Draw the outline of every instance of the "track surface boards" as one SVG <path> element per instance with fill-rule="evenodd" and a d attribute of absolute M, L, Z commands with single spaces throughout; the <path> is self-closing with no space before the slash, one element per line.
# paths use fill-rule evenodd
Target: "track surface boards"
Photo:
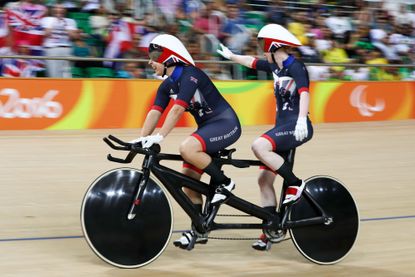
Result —
<path fill-rule="evenodd" d="M 295 161 L 295 174 L 304 178 L 319 174 L 331 175 L 341 180 L 351 191 L 359 207 L 361 222 L 358 239 L 351 253 L 337 265 L 321 266 L 310 263 L 298 253 L 291 241 L 287 240 L 273 247 L 270 252 L 257 252 L 250 247 L 252 241 L 247 240 L 227 241 L 212 239 L 205 245 L 197 245 L 193 251 L 185 251 L 174 247 L 171 243 L 159 258 L 143 268 L 131 270 L 115 268 L 103 262 L 90 250 L 82 236 L 79 217 L 81 201 L 86 190 L 96 177 L 110 169 L 123 166 L 105 160 L 108 153 L 118 154 L 110 150 L 102 140 L 105 135 L 112 134 L 126 140 L 136 138 L 139 131 L 130 129 L 66 131 L 0 131 L 1 164 L 0 169 L 0 268 L 1 276 L 101 276 L 210 276 L 214 274 L 222 276 L 338 276 L 412 276 L 415 269 L 415 139 L 415 120 L 389 122 L 316 124 L 314 139 L 297 150 Z M 256 182 L 257 168 L 239 169 L 225 167 L 225 172 L 236 181 L 236 194 L 258 203 L 259 191 Z M 238 149 L 234 156 L 238 158 L 253 158 L 250 148 L 251 142 L 271 126 L 266 126 L 244 127 L 241 139 L 233 146 Z M 162 152 L 177 153 L 179 143 L 193 129 L 177 128 L 162 143 Z M 189 228 L 190 221 L 174 203 L 174 240 L 180 235 L 179 231 Z M 212 232 L 211 236 L 251 238 L 260 234 L 256 231 L 246 231 L 233 230 Z M 223 208 L 222 213 L 233 213 L 232 208 Z M 171 162 L 172 167 L 181 168 L 181 163 Z M 282 180 L 278 177 L 276 185 L 278 191 Z M 142 166 L 139 159 L 131 166 Z"/>

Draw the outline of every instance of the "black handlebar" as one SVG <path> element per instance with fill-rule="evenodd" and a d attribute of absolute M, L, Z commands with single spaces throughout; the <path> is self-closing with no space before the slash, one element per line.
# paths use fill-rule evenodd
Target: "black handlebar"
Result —
<path fill-rule="evenodd" d="M 132 143 L 126 142 L 112 135 L 103 138 L 104 142 L 108 145 L 114 150 L 129 151 L 128 155 L 123 159 L 114 157 L 110 154 L 107 155 L 107 159 L 113 162 L 122 163 L 131 163 L 137 154 L 158 156 L 160 160 L 164 159 L 169 160 L 183 160 L 180 155 L 168 154 L 160 153 L 161 149 L 159 144 L 155 144 L 148 148 L 143 148 L 141 142 L 136 143 Z M 212 156 L 220 163 L 223 164 L 230 164 L 236 167 L 240 168 L 244 168 L 248 167 L 252 165 L 262 165 L 262 163 L 258 161 L 248 160 L 237 160 L 232 158 L 232 154 L 237 150 L 235 149 L 224 149 Z"/>
<path fill-rule="evenodd" d="M 141 142 L 137 143 L 131 143 L 125 142 L 116 137 L 112 135 L 103 138 L 104 142 L 112 148 L 116 150 L 129 151 L 129 153 L 124 160 L 122 159 L 114 157 L 110 154 L 107 155 L 107 159 L 114 162 L 123 163 L 131 163 L 137 154 L 149 155 L 150 154 L 158 154 L 160 151 L 160 147 L 157 143 L 149 148 L 142 148 Z M 113 142 L 114 142 L 120 145 L 115 145 Z"/>

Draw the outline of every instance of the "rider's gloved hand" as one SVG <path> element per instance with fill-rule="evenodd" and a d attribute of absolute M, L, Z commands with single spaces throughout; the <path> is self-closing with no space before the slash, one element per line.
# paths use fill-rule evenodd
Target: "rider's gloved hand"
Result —
<path fill-rule="evenodd" d="M 295 138 L 297 141 L 301 141 L 305 139 L 307 137 L 308 133 L 307 121 L 307 117 L 299 117 L 296 124 L 294 134 Z"/>
<path fill-rule="evenodd" d="M 129 143 L 134 144 L 136 144 L 142 142 L 145 137 L 139 137 L 139 138 L 129 141 Z"/>
<path fill-rule="evenodd" d="M 223 57 L 227 59 L 231 59 L 231 57 L 233 54 L 234 53 L 221 43 L 219 46 L 219 49 L 217 49 L 217 53 L 218 53 L 223 56 Z"/>
<path fill-rule="evenodd" d="M 154 135 L 150 135 L 143 138 L 142 143 L 143 148 L 149 148 L 154 144 L 158 144 L 165 138 L 162 135 L 158 134 Z"/>

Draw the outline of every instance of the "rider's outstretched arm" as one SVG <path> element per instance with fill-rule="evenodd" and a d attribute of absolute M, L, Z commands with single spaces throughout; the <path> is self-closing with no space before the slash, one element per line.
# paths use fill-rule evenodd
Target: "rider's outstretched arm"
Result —
<path fill-rule="evenodd" d="M 219 49 L 216 51 L 220 54 L 225 58 L 231 60 L 240 64 L 247 67 L 252 68 L 253 63 L 255 59 L 256 58 L 251 56 L 245 55 L 241 55 L 235 54 L 228 48 L 222 44 L 220 44 Z"/>

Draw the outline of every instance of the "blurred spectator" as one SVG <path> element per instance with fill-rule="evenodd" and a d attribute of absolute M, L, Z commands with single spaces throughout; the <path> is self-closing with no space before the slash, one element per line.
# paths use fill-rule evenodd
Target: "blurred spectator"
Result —
<path fill-rule="evenodd" d="M 122 58 L 124 53 L 132 48 L 132 34 L 134 31 L 132 24 L 121 19 L 121 15 L 118 11 L 113 11 L 109 17 L 110 23 L 108 31 L 108 34 L 106 38 L 107 44 L 104 54 L 104 58 Z M 103 64 L 108 67 L 114 67 L 115 69 L 119 69 L 120 64 L 108 61 Z"/>
<path fill-rule="evenodd" d="M 10 2 L 6 5 L 5 9 L 9 26 L 11 30 L 11 37 L 12 47 L 15 51 L 17 47 L 22 41 L 30 43 L 31 54 L 37 55 L 41 54 L 41 49 L 44 33 L 40 22 L 47 12 L 46 6 L 41 4 L 34 4 L 34 0 L 22 0 L 18 2 Z"/>
<path fill-rule="evenodd" d="M 321 37 L 314 40 L 314 45 L 315 49 L 321 53 L 323 51 L 325 51 L 331 48 L 332 48 L 332 33 L 330 29 L 326 26 L 325 26 L 321 28 Z"/>
<path fill-rule="evenodd" d="M 413 25 L 413 16 L 408 10 L 408 8 L 406 4 L 405 3 L 401 3 L 399 4 L 399 8 L 397 11 L 393 11 L 390 13 L 394 16 L 395 20 L 395 23 L 398 25 Z"/>
<path fill-rule="evenodd" d="M 306 36 L 309 38 L 303 45 L 298 47 L 297 49 L 300 54 L 301 60 L 305 62 L 306 63 L 319 63 L 322 61 L 320 55 L 320 53 L 312 46 L 311 42 L 314 38 L 314 34 L 308 32 Z"/>
<path fill-rule="evenodd" d="M 383 29 L 379 28 L 375 28 L 370 30 L 370 36 L 372 45 L 381 50 L 382 51 L 384 56 L 389 60 L 396 60 L 399 58 L 398 57 L 394 48 L 390 45 L 389 40 L 388 33 Z"/>
<path fill-rule="evenodd" d="M 396 80 L 399 78 L 398 77 L 395 73 L 393 68 L 385 67 L 371 67 L 370 70 L 370 75 L 369 79 L 378 81 L 381 80 Z M 388 64 L 388 60 L 383 56 L 383 54 L 382 50 L 376 47 L 371 51 L 370 51 L 368 56 L 367 59 L 366 64 L 375 64 L 377 65 Z"/>
<path fill-rule="evenodd" d="M 142 59 L 147 59 L 148 57 L 147 48 L 145 47 L 141 47 L 142 43 L 141 44 L 141 39 L 142 37 L 140 33 L 136 32 L 132 34 L 132 47 L 127 51 L 126 55 L 131 56 L 135 58 Z"/>
<path fill-rule="evenodd" d="M 333 42 L 332 46 L 329 50 L 322 51 L 323 57 L 324 62 L 329 63 L 346 63 L 350 62 L 350 60 L 345 50 L 344 49 L 344 45 L 341 41 L 341 39 L 335 39 L 331 42 Z M 343 79 L 344 75 L 343 76 L 344 67 L 342 66 L 331 66 L 330 69 L 330 78 L 338 80 L 339 79 Z"/>
<path fill-rule="evenodd" d="M 327 18 L 321 15 L 317 15 L 314 19 L 315 20 L 310 20 L 310 28 L 309 32 L 314 35 L 313 37 L 313 41 L 317 39 L 322 39 L 323 37 L 323 28 L 328 28 L 325 23 L 325 19 Z"/>
<path fill-rule="evenodd" d="M 275 23 L 280 25 L 285 26 L 288 20 L 289 14 L 282 0 L 272 0 L 269 5 L 270 5 L 267 12 L 267 19 L 268 23 Z"/>
<path fill-rule="evenodd" d="M 142 0 L 134 0 L 132 6 L 134 13 L 134 17 L 141 20 L 142 19 L 143 19 L 146 14 L 150 14 L 155 12 L 155 10 L 154 1 Z M 108 10 L 114 10 L 114 6 L 106 6 L 105 4 L 105 8 Z M 108 1 L 110 0 L 106 0 Z"/>
<path fill-rule="evenodd" d="M 65 17 L 66 10 L 62 4 L 56 4 L 52 9 L 52 16 L 44 18 L 42 25 L 45 30 L 45 38 L 43 44 L 45 51 L 45 56 L 52 57 L 58 57 L 71 56 L 72 52 L 72 44 L 71 40 L 76 36 L 75 30 L 77 29 L 76 22 L 72 19 Z M 71 65 L 69 61 L 65 60 L 47 60 L 46 63 L 48 76 L 55 78 L 71 78 Z"/>
<path fill-rule="evenodd" d="M 364 24 L 360 24 L 354 32 L 347 33 L 348 36 L 346 46 L 345 44 L 345 49 L 349 57 L 354 60 L 358 63 L 364 63 L 363 57 L 367 56 L 368 51 L 371 51 L 374 47 L 371 42 L 369 34 L 369 27 Z"/>
<path fill-rule="evenodd" d="M 61 2 L 65 8 L 67 12 L 79 12 L 80 10 L 80 5 L 77 5 L 80 3 L 76 0 L 65 0 Z M 50 1 L 46 4 L 49 6 L 52 6 L 58 3 L 56 2 L 58 1 Z"/>
<path fill-rule="evenodd" d="M 240 54 L 246 43 L 250 40 L 251 32 L 244 25 L 247 21 L 240 17 L 239 10 L 238 6 L 234 4 L 227 4 L 227 19 L 222 30 L 222 34 L 224 38 L 226 44 L 229 48 L 232 51 Z"/>
<path fill-rule="evenodd" d="M 75 30 L 75 32 L 73 42 L 73 55 L 77 57 L 82 57 L 86 58 L 95 57 L 97 56 L 95 50 L 86 43 L 86 39 L 85 38 L 87 35 L 82 32 L 82 30 L 77 29 L 79 30 Z M 85 69 L 89 67 L 102 67 L 102 62 L 96 61 L 75 61 L 73 66 L 80 69 L 82 73 L 80 74 L 85 75 L 86 75 L 86 71 Z"/>
<path fill-rule="evenodd" d="M 87 57 L 96 56 L 96 54 L 92 52 L 92 51 L 88 44 L 86 43 L 85 38 L 86 34 L 82 33 L 82 30 L 76 29 L 78 30 L 74 30 L 73 43 L 73 52 L 74 56 L 83 57 Z"/>
<path fill-rule="evenodd" d="M 350 19 L 346 16 L 344 14 L 341 9 L 334 9 L 334 14 L 328 17 L 325 21 L 326 25 L 330 28 L 335 38 L 339 40 L 340 38 L 344 42 L 346 32 L 350 32 L 352 29 L 352 27 Z"/>
<path fill-rule="evenodd" d="M 175 20 L 176 20 L 175 24 L 177 24 L 179 28 L 179 32 L 182 34 L 187 34 L 192 28 L 193 27 L 191 18 L 188 17 L 181 6 L 178 6 L 176 10 Z"/>
<path fill-rule="evenodd" d="M 109 21 L 106 12 L 105 8 L 101 5 L 98 9 L 94 10 L 93 14 L 89 17 L 89 23 L 92 29 L 92 34 L 102 37 L 105 35 L 109 25 Z"/>
<path fill-rule="evenodd" d="M 394 50 L 395 53 L 399 56 L 406 56 L 406 55 L 415 45 L 415 40 L 413 36 L 413 28 L 411 24 L 396 24 L 395 26 L 395 30 L 389 37 L 389 43 Z"/>
<path fill-rule="evenodd" d="M 139 67 L 139 63 L 135 62 L 124 62 L 120 70 L 117 71 L 116 76 L 116 77 L 121 78 L 133 79 L 145 78 L 144 70 L 143 69 Z"/>
<path fill-rule="evenodd" d="M 306 36 L 306 33 L 310 30 L 306 30 L 306 28 L 305 24 L 307 24 L 307 13 L 303 11 L 301 11 L 292 14 L 292 20 L 287 26 L 289 31 L 297 37 L 299 41 L 303 44 L 308 44 L 309 39 L 310 38 Z"/>
<path fill-rule="evenodd" d="M 373 11 L 375 17 L 375 21 L 372 25 L 372 29 L 378 30 L 382 30 L 387 34 L 393 31 L 393 25 L 394 21 L 393 17 L 389 15 L 387 11 L 382 9 L 377 9 Z"/>
<path fill-rule="evenodd" d="M 107 32 L 109 28 L 109 21 L 105 10 L 103 6 L 101 5 L 98 9 L 94 10 L 93 14 L 89 17 L 89 24 L 91 27 L 91 36 L 94 45 L 98 56 L 103 56 L 104 51 L 105 47 L 105 37 L 107 36 Z"/>
<path fill-rule="evenodd" d="M 197 13 L 202 7 L 204 5 L 202 1 L 200 0 L 184 0 L 182 1 L 183 9 L 186 15 L 192 17 L 193 12 L 194 13 Z"/>
<path fill-rule="evenodd" d="M 253 33 L 250 40 L 245 46 L 243 52 L 245 55 L 249 55 L 254 57 L 258 56 L 259 52 L 258 45 L 257 34 Z M 258 75 L 262 75 L 263 79 L 267 79 L 267 73 L 265 72 L 258 71 L 254 69 L 247 67 L 239 65 L 235 65 L 237 66 L 242 70 L 243 74 L 243 79 L 254 80 L 258 79 Z M 268 79 L 273 79 L 271 78 L 273 77 L 269 76 L 270 78 Z"/>
<path fill-rule="evenodd" d="M 176 10 L 179 5 L 181 2 L 181 0 L 156 0 L 155 2 L 157 7 L 161 12 L 162 16 L 163 15 L 169 25 L 175 21 L 175 16 Z"/>
<path fill-rule="evenodd" d="M 201 8 L 199 12 L 199 16 L 196 17 L 194 22 L 193 23 L 193 31 L 199 34 L 211 34 L 217 37 L 219 34 L 221 27 L 221 23 L 220 18 L 216 16 L 213 14 L 214 10 L 214 2 L 209 1 L 211 2 L 207 2 L 205 6 Z"/>
<path fill-rule="evenodd" d="M 355 4 L 356 8 L 356 9 L 353 14 L 354 24 L 357 25 L 366 24 L 371 25 L 374 23 L 374 19 L 373 10 L 370 6 L 370 2 L 366 0 L 357 0 Z"/>
<path fill-rule="evenodd" d="M 135 30 L 134 32 L 139 34 L 140 38 L 139 47 L 141 51 L 146 53 L 147 51 L 148 46 L 150 42 L 154 37 L 158 35 L 159 31 L 158 32 L 159 28 L 157 25 L 154 15 L 150 14 L 146 14 L 143 19 L 144 20 L 139 21 L 135 26 Z"/>
<path fill-rule="evenodd" d="M 82 12 L 91 12 L 91 13 L 96 10 L 100 8 L 100 0 L 80 0 L 81 6 L 82 6 L 81 9 Z"/>

